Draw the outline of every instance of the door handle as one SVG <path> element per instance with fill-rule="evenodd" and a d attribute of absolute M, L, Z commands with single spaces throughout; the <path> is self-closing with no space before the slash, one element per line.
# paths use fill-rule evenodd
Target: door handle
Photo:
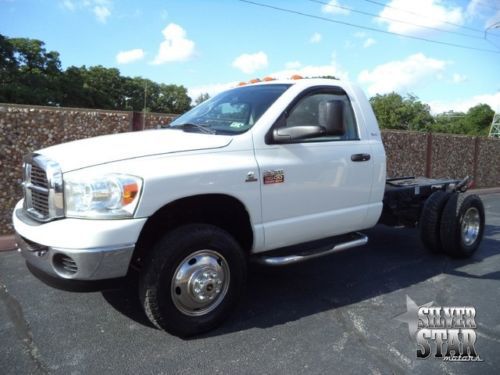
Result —
<path fill-rule="evenodd" d="M 371 156 L 370 154 L 362 153 L 358 154 L 355 154 L 351 155 L 351 160 L 354 162 L 359 162 L 366 161 L 370 160 Z"/>

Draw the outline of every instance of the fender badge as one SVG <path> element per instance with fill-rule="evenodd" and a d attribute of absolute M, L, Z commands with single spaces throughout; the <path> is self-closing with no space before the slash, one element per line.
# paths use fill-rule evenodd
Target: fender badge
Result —
<path fill-rule="evenodd" d="M 248 172 L 247 175 L 245 182 L 255 182 L 259 180 L 255 177 L 255 173 L 253 172 Z"/>
<path fill-rule="evenodd" d="M 281 168 L 280 170 L 269 170 L 264 172 L 263 177 L 264 184 L 269 184 L 284 183 L 284 172 Z"/>

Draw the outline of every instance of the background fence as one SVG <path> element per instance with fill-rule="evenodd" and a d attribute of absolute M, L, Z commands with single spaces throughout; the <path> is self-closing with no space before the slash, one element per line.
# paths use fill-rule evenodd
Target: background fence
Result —
<path fill-rule="evenodd" d="M 0 104 L 0 235 L 12 233 L 11 218 L 12 209 L 21 196 L 20 186 L 22 157 L 30 152 L 59 143 L 107 134 L 156 128 L 160 124 L 169 124 L 176 115 L 165 114 L 67 108 L 62 108 Z M 395 177 L 414 175 L 418 176 L 459 178 L 469 175 L 473 176 L 477 187 L 487 187 L 500 186 L 500 140 L 484 138 L 443 134 L 428 134 L 416 132 L 382 131 L 383 139 L 387 154 L 388 176 Z"/>

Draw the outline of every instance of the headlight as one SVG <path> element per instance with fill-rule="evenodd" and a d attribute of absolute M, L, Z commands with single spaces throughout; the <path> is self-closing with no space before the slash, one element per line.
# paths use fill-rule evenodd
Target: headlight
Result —
<path fill-rule="evenodd" d="M 142 179 L 133 176 L 118 174 L 111 174 L 97 177 L 77 176 L 64 177 L 64 192 L 66 216 L 71 217 L 100 219 L 125 218 L 132 217 L 136 208 L 139 198 L 142 185 Z"/>

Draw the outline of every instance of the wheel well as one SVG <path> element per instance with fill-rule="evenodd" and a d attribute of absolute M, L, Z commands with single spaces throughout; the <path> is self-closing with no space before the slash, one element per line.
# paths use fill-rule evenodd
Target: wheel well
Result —
<path fill-rule="evenodd" d="M 228 195 L 216 194 L 210 194 L 208 195 L 200 195 L 179 199 L 164 206 L 157 211 L 148 219 L 143 228 L 139 237 L 133 257 L 131 265 L 135 268 L 140 268 L 145 255 L 149 252 L 157 241 L 165 234 L 173 229 L 189 223 L 200 223 L 211 224 L 225 230 L 235 238 L 246 253 L 249 253 L 253 244 L 253 232 L 249 215 L 244 205 L 237 199 Z"/>

